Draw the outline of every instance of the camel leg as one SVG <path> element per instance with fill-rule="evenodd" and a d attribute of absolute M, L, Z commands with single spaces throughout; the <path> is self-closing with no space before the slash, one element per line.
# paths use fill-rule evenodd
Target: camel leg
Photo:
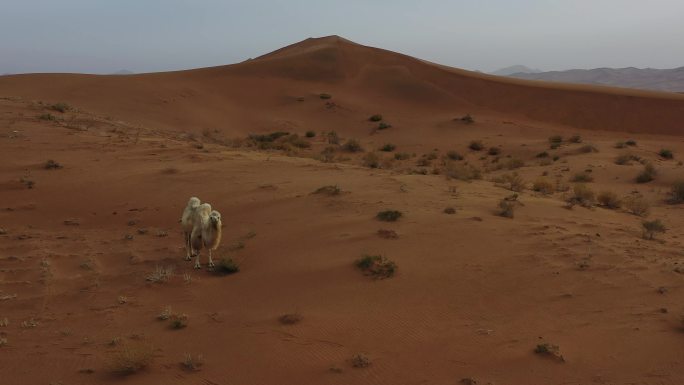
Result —
<path fill-rule="evenodd" d="M 200 258 L 200 252 L 198 251 L 196 255 L 195 265 L 194 268 L 197 269 L 201 269 Z"/>
<path fill-rule="evenodd" d="M 185 235 L 185 243 L 186 255 L 185 259 L 186 261 L 190 261 L 191 259 L 191 254 L 192 250 L 191 243 L 191 236 L 190 234 L 186 232 Z"/>
<path fill-rule="evenodd" d="M 209 261 L 208 266 L 212 268 L 215 266 L 212 259 L 212 249 L 209 249 L 208 253 L 208 257 Z"/>

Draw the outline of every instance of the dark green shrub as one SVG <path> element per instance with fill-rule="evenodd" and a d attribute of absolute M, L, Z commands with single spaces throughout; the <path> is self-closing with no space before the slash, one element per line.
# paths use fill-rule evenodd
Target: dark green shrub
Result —
<path fill-rule="evenodd" d="M 463 158 L 457 151 L 451 150 L 446 154 L 449 159 L 452 160 L 456 161 L 463 160 Z"/>
<path fill-rule="evenodd" d="M 379 212 L 376 216 L 376 218 L 381 221 L 392 222 L 394 222 L 398 220 L 403 215 L 400 211 L 394 210 L 387 210 Z"/>
<path fill-rule="evenodd" d="M 654 235 L 657 233 L 665 233 L 666 228 L 662 222 L 658 219 L 651 221 L 643 221 L 642 226 L 644 231 L 643 235 L 644 239 L 648 239 L 650 240 L 654 239 Z"/>
<path fill-rule="evenodd" d="M 638 143 L 634 140 L 630 140 L 632 139 L 625 141 L 625 145 L 630 146 L 636 146 L 637 144 Z"/>
<path fill-rule="evenodd" d="M 477 140 L 473 140 L 475 141 L 471 141 L 468 147 L 472 150 L 476 151 L 480 151 L 484 149 L 484 146 L 482 142 Z"/>
<path fill-rule="evenodd" d="M 332 97 L 332 95 L 326 93 L 322 93 L 319 95 L 320 99 L 331 99 Z"/>
<path fill-rule="evenodd" d="M 378 126 L 378 130 L 382 130 L 387 129 L 393 127 L 389 124 L 384 122 L 380 122 Z"/>
<path fill-rule="evenodd" d="M 673 159 L 673 153 L 671 150 L 667 149 L 662 149 L 659 151 L 659 155 L 664 159 Z"/>
<path fill-rule="evenodd" d="M 501 149 L 497 147 L 490 147 L 488 151 L 488 155 L 495 156 L 500 154 L 501 153 Z"/>
<path fill-rule="evenodd" d="M 471 124 L 475 122 L 474 118 L 469 114 L 467 114 L 465 115 L 459 119 L 462 122 L 467 124 Z"/>
<path fill-rule="evenodd" d="M 547 151 L 543 151 L 543 152 L 537 154 L 536 157 L 539 158 L 547 158 L 549 157 L 549 153 Z"/>
<path fill-rule="evenodd" d="M 379 122 L 383 120 L 383 119 L 382 115 L 378 114 L 376 114 L 369 117 L 369 121 L 374 122 Z"/>
<path fill-rule="evenodd" d="M 341 148 L 345 151 L 354 153 L 363 151 L 363 149 L 359 141 L 355 139 L 349 139 Z"/>
<path fill-rule="evenodd" d="M 391 152 L 395 150 L 396 148 L 396 146 L 392 144 L 386 144 L 380 148 L 380 151 L 387 152 Z"/>
<path fill-rule="evenodd" d="M 57 117 L 49 113 L 45 113 L 38 116 L 39 119 L 41 120 L 52 121 L 56 121 L 57 119 Z"/>
<path fill-rule="evenodd" d="M 305 133 L 305 137 L 310 138 L 312 138 L 316 136 L 316 133 L 313 131 L 308 131 Z"/>

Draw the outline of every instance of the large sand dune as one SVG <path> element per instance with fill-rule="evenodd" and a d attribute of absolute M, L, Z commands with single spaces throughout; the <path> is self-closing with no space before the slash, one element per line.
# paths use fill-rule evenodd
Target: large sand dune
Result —
<path fill-rule="evenodd" d="M 445 67 L 333 37 L 310 39 L 240 64 L 178 72 L 117 76 L 38 74 L 0 77 L 0 377 L 1 385 L 28 384 L 456 384 L 469 377 L 481 384 L 679 384 L 684 382 L 684 337 L 681 320 L 684 291 L 683 205 L 668 204 L 670 185 L 684 178 L 684 95 L 506 79 Z M 179 219 L 187 199 L 194 194 L 223 212 L 224 240 L 217 253 L 240 264 L 240 273 L 221 277 L 185 261 Z M 615 192 L 619 197 L 641 196 L 651 207 L 646 217 L 594 205 L 566 207 L 576 172 L 592 175 L 591 190 Z M 153 362 L 128 377 L 111 373 L 114 357 L 127 347 L 141 351 L 151 347 Z M 397 263 L 397 274 L 381 281 L 362 274 L 353 263 L 365 254 L 381 254 Z M 515 172 L 527 182 L 518 194 L 514 218 L 496 216 L 498 202 L 514 193 L 499 178 Z M 634 183 L 643 164 L 616 165 L 615 158 L 628 153 L 657 168 L 655 181 Z M 652 240 L 642 240 L 641 220 L 661 219 L 669 230 Z M 188 326 L 177 331 L 156 317 L 167 307 L 188 317 Z M 483 178 L 465 181 L 444 176 L 468 164 L 481 170 Z M 358 139 L 365 152 L 349 152 L 327 141 L 334 130 L 342 140 Z M 247 139 L 248 134 L 277 131 L 300 134 L 269 142 Z M 538 344 L 557 344 L 564 360 L 533 353 Z M 181 364 L 186 354 L 204 356 L 201 371 L 187 371 Z M 375 219 L 380 210 L 399 209 L 404 215 L 395 223 Z M 550 150 L 548 137 L 581 135 L 583 143 L 565 142 Z M 168 282 L 154 283 L 146 279 L 158 268 L 174 270 Z M 542 177 L 555 189 L 548 196 L 530 189 Z M 356 369 L 349 360 L 360 352 L 369 358 L 371 366 Z M 325 185 L 339 185 L 340 195 L 311 194 Z M 284 325 L 277 318 L 292 312 L 302 316 L 299 323 Z M 392 127 L 381 130 L 367 117 L 379 113 Z M 374 150 L 390 142 L 402 156 Z M 397 239 L 378 237 L 379 229 L 396 231 Z M 61 163 L 62 169 L 44 169 L 48 158 Z M 484 142 L 484 152 L 467 148 L 473 140 Z M 674 160 L 657 155 L 663 147 L 674 151 Z M 465 160 L 449 160 L 448 151 L 458 151 Z M 457 119 L 468 113 L 476 120 L 469 124 Z M 630 138 L 638 145 L 614 148 Z M 70 105 L 65 112 L 57 112 L 59 102 Z"/>

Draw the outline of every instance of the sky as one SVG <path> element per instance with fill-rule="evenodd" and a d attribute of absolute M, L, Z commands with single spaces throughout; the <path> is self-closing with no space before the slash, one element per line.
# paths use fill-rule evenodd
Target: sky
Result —
<path fill-rule="evenodd" d="M 632 67 L 672 68 L 684 66 L 684 0 L 334 0 L 227 0 L 0 0 L 0 73 L 55 72 L 110 73 L 125 69 L 138 73 L 175 70 L 229 64 L 258 56 L 309 37 L 339 35 L 355 42 L 399 52 L 445 65 L 487 72 L 516 64 L 547 70 L 606 67 Z"/>

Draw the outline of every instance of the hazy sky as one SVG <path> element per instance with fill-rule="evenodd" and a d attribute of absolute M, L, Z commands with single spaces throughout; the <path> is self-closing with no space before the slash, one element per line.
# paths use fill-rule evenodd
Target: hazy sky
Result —
<path fill-rule="evenodd" d="M 451 66 L 488 71 L 515 64 L 522 64 L 546 70 L 604 67 L 641 67 L 670 68 L 684 66 L 684 0 L 394 0 L 273 0 L 269 1 L 251 0 L 220 1 L 214 0 L 0 0 L 0 73 L 41 72 L 71 72 L 110 73 L 124 68 L 138 73 L 228 64 L 257 56 L 312 36 L 339 35 L 362 44 L 380 47 Z"/>

